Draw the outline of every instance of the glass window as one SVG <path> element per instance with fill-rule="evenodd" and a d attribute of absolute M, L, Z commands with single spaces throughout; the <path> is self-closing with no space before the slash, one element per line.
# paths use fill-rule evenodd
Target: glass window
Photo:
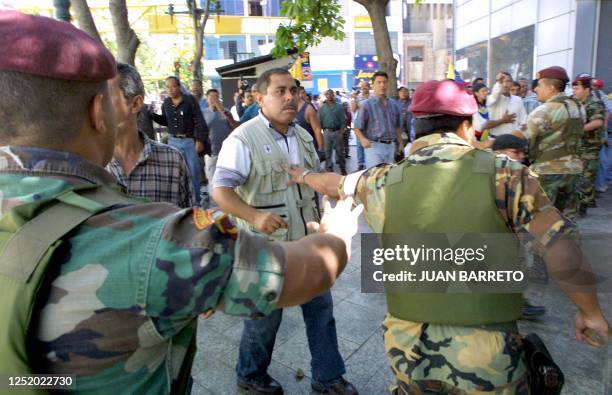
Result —
<path fill-rule="evenodd" d="M 274 42 L 274 36 L 256 36 L 254 35 L 250 37 L 251 43 L 251 52 L 255 54 L 255 56 L 267 55 L 267 53 L 261 53 L 260 49 L 259 48 L 260 45 L 265 45 L 266 43 L 270 43 Z"/>
<path fill-rule="evenodd" d="M 482 77 L 486 82 L 488 77 L 487 68 L 487 42 L 485 41 L 456 51 L 456 64 L 460 60 L 467 59 L 467 69 L 459 72 L 463 80 L 470 81 L 477 77 Z"/>
<path fill-rule="evenodd" d="M 408 55 L 409 61 L 414 62 L 422 62 L 424 59 L 424 49 L 421 45 L 421 47 L 408 47 Z"/>
<path fill-rule="evenodd" d="M 280 10 L 283 0 L 248 0 L 249 8 L 249 16 L 280 16 Z"/>
<path fill-rule="evenodd" d="M 246 40 L 245 36 L 239 35 L 225 35 L 223 36 L 205 36 L 204 40 L 205 42 L 206 59 L 212 60 L 227 59 L 232 59 L 237 52 L 246 52 Z"/>
<path fill-rule="evenodd" d="M 243 0 L 219 0 L 221 11 L 222 9 L 222 15 L 240 15 L 240 16 L 244 15 L 244 4 Z M 206 6 L 205 5 L 206 1 L 202 0 L 202 7 Z"/>
<path fill-rule="evenodd" d="M 491 40 L 491 74 L 494 75 L 499 71 L 508 71 L 515 79 L 524 78 L 531 80 L 533 76 L 533 59 L 534 43 L 535 27 L 532 25 L 527 27 L 496 37 Z"/>
<path fill-rule="evenodd" d="M 355 32 L 355 53 L 362 55 L 373 55 L 377 54 L 376 49 L 374 37 L 373 33 L 367 32 Z M 390 32 L 391 45 L 394 53 L 397 52 L 397 41 L 398 37 L 397 32 Z"/>
<path fill-rule="evenodd" d="M 263 16 L 262 0 L 249 0 L 248 2 L 249 12 L 248 16 Z"/>

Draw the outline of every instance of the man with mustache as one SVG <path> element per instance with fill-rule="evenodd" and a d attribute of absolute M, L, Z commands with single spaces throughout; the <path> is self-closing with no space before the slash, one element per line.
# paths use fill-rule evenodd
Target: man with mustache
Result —
<path fill-rule="evenodd" d="M 259 115 L 238 127 L 225 141 L 218 157 L 217 167 L 213 181 L 213 197 L 221 209 L 235 217 L 240 228 L 256 234 L 266 234 L 272 240 L 296 241 L 308 235 L 307 222 L 319 220 L 317 196 L 311 188 L 303 185 L 288 185 L 289 177 L 282 167 L 288 164 L 302 166 L 305 176 L 320 167 L 312 136 L 304 129 L 293 122 L 297 111 L 298 89 L 294 80 L 287 70 L 278 68 L 265 71 L 256 82 L 257 101 L 261 109 Z M 357 394 L 355 388 L 341 376 L 346 372 L 338 347 L 331 292 L 327 291 L 301 306 L 312 358 L 312 388 L 318 392 L 334 394 Z M 282 386 L 266 372 L 271 361 L 276 336 L 282 317 L 282 309 L 278 309 L 269 316 L 260 320 L 246 320 L 241 342 L 237 366 L 238 386 L 259 394 L 283 394 Z"/>

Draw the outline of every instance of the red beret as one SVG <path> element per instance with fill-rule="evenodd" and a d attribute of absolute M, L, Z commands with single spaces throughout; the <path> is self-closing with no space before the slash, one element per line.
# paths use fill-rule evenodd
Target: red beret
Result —
<path fill-rule="evenodd" d="M 411 104 L 408 110 L 416 117 L 424 117 L 430 115 L 443 114 L 459 116 L 470 116 L 479 110 L 473 95 L 468 92 L 463 85 L 450 80 L 439 81 L 433 80 L 420 85 L 416 90 Z"/>
<path fill-rule="evenodd" d="M 542 70 L 538 72 L 536 77 L 537 79 L 544 78 L 555 79 L 567 82 L 570 80 L 565 69 L 561 67 L 557 66 L 553 66 Z"/>
<path fill-rule="evenodd" d="M 81 30 L 66 22 L 62 22 L 44 17 L 29 15 L 14 11 L 0 11 L 0 70 L 12 71 L 46 77 L 68 80 L 88 82 L 99 82 L 113 78 L 116 73 L 116 64 L 113 56 L 107 49 Z"/>
<path fill-rule="evenodd" d="M 590 88 L 591 86 L 592 79 L 591 77 L 583 76 L 579 76 L 572 82 L 572 86 L 576 86 L 579 85 L 585 88 Z"/>
<path fill-rule="evenodd" d="M 596 89 L 602 89 L 604 86 L 605 85 L 603 80 L 598 79 L 594 79 L 591 81 L 591 85 Z"/>

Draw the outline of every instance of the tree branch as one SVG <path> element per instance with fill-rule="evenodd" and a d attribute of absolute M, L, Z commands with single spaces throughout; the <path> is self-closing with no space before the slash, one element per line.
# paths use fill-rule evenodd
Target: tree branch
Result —
<path fill-rule="evenodd" d="M 117 60 L 120 62 L 129 64 L 133 66 L 135 63 L 136 52 L 140 43 L 138 37 L 134 31 L 130 26 L 128 16 L 128 12 L 125 0 L 109 0 L 109 6 L 113 25 L 117 43 Z"/>
<path fill-rule="evenodd" d="M 92 16 L 88 5 L 86 0 L 71 0 L 71 5 L 73 6 L 74 10 L 75 17 L 79 26 L 79 28 L 87 33 L 93 38 L 102 44 L 103 43 L 96 26 Z"/>

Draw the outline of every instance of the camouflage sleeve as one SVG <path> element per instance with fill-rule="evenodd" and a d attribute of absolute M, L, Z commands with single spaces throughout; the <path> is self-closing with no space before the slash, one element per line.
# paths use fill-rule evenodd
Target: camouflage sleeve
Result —
<path fill-rule="evenodd" d="M 591 103 L 592 108 L 591 109 L 590 107 L 588 123 L 589 122 L 596 120 L 605 120 L 606 116 L 606 109 L 601 101 L 593 101 L 592 105 Z"/>
<path fill-rule="evenodd" d="M 510 228 L 524 241 L 542 255 L 551 244 L 563 235 L 570 235 L 574 230 L 574 225 L 555 208 L 546 195 L 539 182 L 536 174 L 518 162 L 514 161 L 503 155 L 499 155 L 496 159 L 496 203 L 500 213 Z"/>
<path fill-rule="evenodd" d="M 159 241 L 154 251 L 146 288 L 146 310 L 150 316 L 160 318 L 159 322 L 182 322 L 203 312 L 216 308 L 223 300 L 225 313 L 256 318 L 269 314 L 276 306 L 282 288 L 285 269 L 285 259 L 283 251 L 279 245 L 257 237 L 239 233 L 226 214 L 219 211 L 194 208 L 175 213 L 166 220 L 160 231 Z"/>
<path fill-rule="evenodd" d="M 339 185 L 339 194 L 341 198 L 348 196 L 354 196 L 354 200 L 355 204 L 363 204 L 365 209 L 364 214 L 366 221 L 373 231 L 381 234 L 385 218 L 385 192 L 384 188 L 388 172 L 392 165 L 388 164 L 382 164 L 366 170 L 351 174 L 342 178 Z"/>
<path fill-rule="evenodd" d="M 550 128 L 550 121 L 549 112 L 545 104 L 542 104 L 534 109 L 529 115 L 527 121 L 527 128 L 524 132 L 525 137 L 529 140 L 541 134 L 541 132 Z"/>

